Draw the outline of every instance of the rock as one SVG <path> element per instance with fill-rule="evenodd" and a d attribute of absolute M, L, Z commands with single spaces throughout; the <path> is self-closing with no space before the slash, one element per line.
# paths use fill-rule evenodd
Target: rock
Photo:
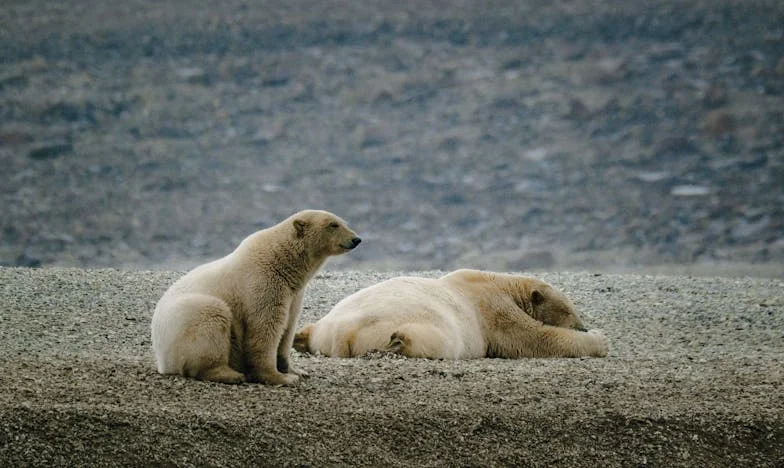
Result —
<path fill-rule="evenodd" d="M 8 74 L 6 75 L 0 76 L 0 90 L 4 90 L 5 88 L 16 87 L 20 87 L 26 85 L 28 81 L 28 77 L 23 74 Z"/>
<path fill-rule="evenodd" d="M 653 44 L 648 51 L 648 56 L 652 62 L 666 62 L 683 57 L 684 53 L 684 48 L 680 43 L 674 42 L 673 43 Z"/>
<path fill-rule="evenodd" d="M 274 67 L 274 68 L 263 73 L 261 79 L 261 85 L 264 87 L 281 87 L 287 85 L 292 79 L 290 72 L 282 68 Z"/>
<path fill-rule="evenodd" d="M 698 185 L 679 185 L 672 188 L 670 193 L 674 196 L 690 197 L 695 196 L 702 196 L 709 195 L 711 191 L 710 187 Z"/>
<path fill-rule="evenodd" d="M 501 69 L 504 71 L 517 70 L 523 67 L 524 63 L 522 59 L 518 58 L 513 59 L 509 60 L 502 64 Z"/>
<path fill-rule="evenodd" d="M 400 72 L 393 72 L 370 78 L 357 85 L 356 87 L 348 87 L 343 90 L 345 94 L 344 99 L 351 104 L 360 104 L 358 105 L 372 104 L 376 105 L 396 102 L 404 99 L 404 89 L 409 78 L 408 74 Z"/>
<path fill-rule="evenodd" d="M 574 119 L 582 119 L 587 117 L 590 115 L 590 111 L 586 105 L 583 101 L 577 98 L 571 97 L 568 103 L 569 109 L 566 114 L 566 117 Z"/>
<path fill-rule="evenodd" d="M 651 183 L 656 182 L 667 179 L 671 177 L 671 173 L 667 171 L 644 171 L 636 174 L 636 178 L 642 181 Z"/>
<path fill-rule="evenodd" d="M 356 127 L 353 136 L 354 140 L 357 146 L 361 149 L 377 146 L 380 146 L 386 144 L 388 137 L 388 132 L 382 127 L 378 125 L 360 125 Z"/>
<path fill-rule="evenodd" d="M 261 190 L 266 193 L 275 193 L 283 191 L 283 187 L 277 184 L 271 183 L 263 183 L 261 186 Z M 271 223 L 274 224 L 276 223 Z"/>
<path fill-rule="evenodd" d="M 723 85 L 712 84 L 701 93 L 700 99 L 704 107 L 708 109 L 715 109 L 728 103 L 728 91 Z"/>
<path fill-rule="evenodd" d="M 550 251 L 544 250 L 542 251 L 530 251 L 522 253 L 518 258 L 508 261 L 506 267 L 511 271 L 524 271 L 536 269 L 547 269 L 551 268 L 557 263 L 554 254 Z"/>
<path fill-rule="evenodd" d="M 313 83 L 308 83 L 296 82 L 289 87 L 287 97 L 291 100 L 295 102 L 304 102 L 312 100 L 316 97 L 316 94 Z"/>
<path fill-rule="evenodd" d="M 38 145 L 30 150 L 28 153 L 28 157 L 35 160 L 53 159 L 62 155 L 71 153 L 73 150 L 73 144 L 67 141 L 54 141 Z"/>
<path fill-rule="evenodd" d="M 441 201 L 443 204 L 448 206 L 453 205 L 464 205 L 467 201 L 465 197 L 462 193 L 454 192 L 445 195 L 441 197 Z"/>
<path fill-rule="evenodd" d="M 51 122 L 54 121 L 77 122 L 83 121 L 93 124 L 97 122 L 96 115 L 96 107 L 93 102 L 89 101 L 75 102 L 70 102 L 60 101 L 46 107 L 39 116 L 45 121 Z"/>
<path fill-rule="evenodd" d="M 254 134 L 251 138 L 251 140 L 254 144 L 261 145 L 265 145 L 279 138 L 284 134 L 285 124 L 283 121 L 278 120 L 278 121 L 267 122 L 261 125 L 261 126 Z"/>
<path fill-rule="evenodd" d="M 674 137 L 665 137 L 654 146 L 654 153 L 655 157 L 659 158 L 663 156 L 670 155 L 690 154 L 699 153 L 699 147 L 687 137 L 683 136 L 676 136 Z"/>
<path fill-rule="evenodd" d="M 723 110 L 716 110 L 707 113 L 703 121 L 702 128 L 702 132 L 707 135 L 714 138 L 719 138 L 731 133 L 737 128 L 737 121 L 733 114 Z"/>
<path fill-rule="evenodd" d="M 199 67 L 181 67 L 183 68 L 178 68 L 175 72 L 178 77 L 183 80 L 189 83 L 193 84 L 208 85 L 211 83 L 211 79 L 205 70 Z"/>
<path fill-rule="evenodd" d="M 748 159 L 739 160 L 737 163 L 737 167 L 742 170 L 746 171 L 757 170 L 761 169 L 767 166 L 769 162 L 769 157 L 764 154 L 752 154 L 750 158 Z"/>
<path fill-rule="evenodd" d="M 192 135 L 188 129 L 169 125 L 163 125 L 158 127 L 154 133 L 154 135 L 162 138 L 177 139 L 183 139 L 190 138 Z"/>
<path fill-rule="evenodd" d="M 20 255 L 17 258 L 15 263 L 17 267 L 37 268 L 41 266 L 42 264 L 41 260 L 37 258 L 30 256 L 25 252 Z"/>
<path fill-rule="evenodd" d="M 36 55 L 29 59 L 18 63 L 21 73 L 28 74 L 36 74 L 45 72 L 49 70 L 50 66 L 49 62 L 44 58 L 40 56 Z"/>
<path fill-rule="evenodd" d="M 253 64 L 245 57 L 225 57 L 219 64 L 217 68 L 219 79 L 223 81 L 233 81 L 241 84 L 248 83 L 252 80 L 258 77 L 258 72 Z"/>
<path fill-rule="evenodd" d="M 515 97 L 504 96 L 494 99 L 490 105 L 490 108 L 494 111 L 516 113 L 525 110 L 525 106 L 520 100 Z"/>
<path fill-rule="evenodd" d="M 760 217 L 757 221 L 751 221 L 747 219 L 741 219 L 736 226 L 732 228 L 731 235 L 734 239 L 744 240 L 757 234 L 765 230 L 770 224 L 771 219 L 768 215 Z"/>
<path fill-rule="evenodd" d="M 559 60 L 568 61 L 576 61 L 584 58 L 588 52 L 587 48 L 584 42 L 578 43 L 574 41 L 555 41 L 553 44 L 553 53 Z"/>
<path fill-rule="evenodd" d="M 457 136 L 447 136 L 440 141 L 438 145 L 438 149 L 443 151 L 450 152 L 454 152 L 458 150 L 462 143 L 462 139 Z"/>
<path fill-rule="evenodd" d="M 24 131 L 20 130 L 10 130 L 0 130 L 0 145 L 14 145 L 28 143 L 34 141 L 33 135 L 29 132 Z"/>
<path fill-rule="evenodd" d="M 623 80 L 629 75 L 628 63 L 625 59 L 614 57 L 606 57 L 596 62 L 589 75 L 595 82 L 602 84 L 607 84 Z"/>
<path fill-rule="evenodd" d="M 548 149 L 541 147 L 535 148 L 524 152 L 523 155 L 526 159 L 537 162 L 540 162 L 547 158 L 548 154 Z"/>

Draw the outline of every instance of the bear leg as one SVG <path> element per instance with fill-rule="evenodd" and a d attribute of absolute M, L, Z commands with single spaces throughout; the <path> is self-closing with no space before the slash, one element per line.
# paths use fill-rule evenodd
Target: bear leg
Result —
<path fill-rule="evenodd" d="M 232 314 L 228 306 L 218 298 L 202 294 L 184 294 L 160 311 L 161 315 L 153 326 L 153 341 L 159 372 L 165 374 L 178 373 L 187 377 L 198 378 L 203 375 L 211 375 L 213 369 L 229 368 Z M 214 380 L 205 377 L 204 380 Z"/>

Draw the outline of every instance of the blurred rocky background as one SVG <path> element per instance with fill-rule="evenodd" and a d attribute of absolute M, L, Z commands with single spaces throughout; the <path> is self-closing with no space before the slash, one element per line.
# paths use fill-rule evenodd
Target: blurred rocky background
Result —
<path fill-rule="evenodd" d="M 505 270 L 700 268 L 719 271 L 724 265 L 741 265 L 747 273 L 784 274 L 784 1 L 676 0 L 343 1 L 133 0 L 126 2 L 6 0 L 0 10 L 0 263 L 4 265 L 182 269 L 228 253 L 242 238 L 303 208 L 325 208 L 345 218 L 365 239 L 360 249 L 333 261 L 332 269 L 447 269 L 468 266 Z"/>

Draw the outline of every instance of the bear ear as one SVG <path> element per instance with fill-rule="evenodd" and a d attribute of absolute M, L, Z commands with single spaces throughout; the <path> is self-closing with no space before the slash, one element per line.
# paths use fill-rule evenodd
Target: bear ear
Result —
<path fill-rule="evenodd" d="M 298 238 L 302 238 L 305 234 L 308 224 L 306 221 L 299 219 L 295 219 L 293 222 L 294 227 Z"/>
<path fill-rule="evenodd" d="M 545 301 L 545 297 L 544 295 L 541 291 L 534 289 L 531 294 L 531 299 L 534 306 L 542 305 Z"/>

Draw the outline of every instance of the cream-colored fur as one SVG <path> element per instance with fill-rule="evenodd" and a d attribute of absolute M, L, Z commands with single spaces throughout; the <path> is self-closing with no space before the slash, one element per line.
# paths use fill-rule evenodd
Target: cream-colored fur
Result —
<path fill-rule="evenodd" d="M 159 372 L 163 374 L 180 374 L 198 379 L 229 383 L 248 381 L 287 385 L 296 383 L 302 374 L 290 366 L 289 355 L 306 284 L 330 256 L 345 253 L 358 245 L 360 240 L 341 218 L 325 211 L 307 210 L 294 215 L 277 225 L 250 235 L 229 255 L 196 268 L 175 282 L 159 300 L 152 318 L 152 343 Z"/>
<path fill-rule="evenodd" d="M 307 325 L 297 333 L 294 345 L 297 350 L 338 357 L 356 357 L 376 350 L 398 352 L 409 357 L 464 359 L 491 357 L 517 358 L 530 357 L 553 357 L 606 356 L 608 349 L 607 339 L 600 330 L 585 331 L 569 299 L 550 285 L 534 278 L 473 270 L 459 270 L 437 279 L 414 277 L 400 277 L 391 279 L 359 291 L 341 301 L 324 317 L 316 323 Z"/>

